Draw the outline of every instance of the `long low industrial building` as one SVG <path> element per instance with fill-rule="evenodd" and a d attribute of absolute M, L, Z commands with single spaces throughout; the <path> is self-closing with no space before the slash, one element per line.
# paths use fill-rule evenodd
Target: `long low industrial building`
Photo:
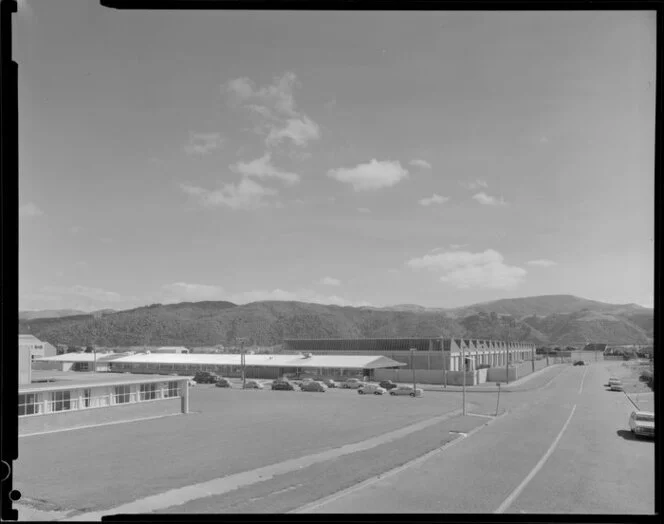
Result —
<path fill-rule="evenodd" d="M 285 352 L 306 352 L 314 354 L 352 355 L 357 354 L 367 355 L 377 354 L 406 363 L 406 369 L 458 371 L 462 369 L 462 354 L 473 361 L 474 366 L 499 367 L 504 366 L 508 363 L 515 363 L 534 360 L 536 348 L 534 344 L 519 342 L 511 342 L 492 340 L 459 338 L 432 337 L 428 338 L 386 338 L 352 339 L 285 339 L 283 345 Z"/>
<path fill-rule="evenodd" d="M 263 355 L 245 354 L 245 377 L 252 378 L 274 379 L 284 376 L 315 376 L 336 378 L 357 377 L 366 377 L 373 378 L 377 369 L 396 369 L 407 365 L 379 355 L 329 355 L 287 354 Z M 126 356 L 106 355 L 96 355 L 97 372 L 102 365 L 105 371 L 119 372 L 191 375 L 198 371 L 209 371 L 228 377 L 240 377 L 242 372 L 241 354 L 210 354 L 140 353 Z M 38 359 L 36 361 L 65 366 L 71 362 L 86 362 L 86 369 L 94 365 L 93 354 L 68 354 Z"/>

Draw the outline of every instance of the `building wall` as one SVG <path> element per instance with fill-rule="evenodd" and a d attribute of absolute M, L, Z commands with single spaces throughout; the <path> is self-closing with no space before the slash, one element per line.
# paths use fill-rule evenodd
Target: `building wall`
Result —
<path fill-rule="evenodd" d="M 89 409 L 77 411 L 69 411 L 50 414 L 25 417 L 19 417 L 19 436 L 34 433 L 92 425 L 118 421 L 135 420 L 155 416 L 180 413 L 181 409 L 181 399 L 176 397 L 169 399 L 131 404 L 117 405 L 103 408 Z"/>
<path fill-rule="evenodd" d="M 459 371 L 449 371 L 445 373 L 439 370 L 421 370 L 415 369 L 415 382 L 418 384 L 442 384 L 447 383 L 447 385 L 463 385 L 463 372 Z M 390 380 L 395 382 L 413 384 L 413 370 L 407 370 L 376 369 L 374 375 L 375 381 Z M 478 372 L 466 372 L 466 385 L 470 386 L 478 384 Z"/>
<path fill-rule="evenodd" d="M 24 384 L 31 384 L 32 357 L 32 349 L 28 346 L 19 346 L 19 385 Z"/>

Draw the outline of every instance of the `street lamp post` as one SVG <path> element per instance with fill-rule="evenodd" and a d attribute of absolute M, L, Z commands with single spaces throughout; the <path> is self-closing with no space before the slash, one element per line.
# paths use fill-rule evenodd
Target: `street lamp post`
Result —
<path fill-rule="evenodd" d="M 465 348 L 463 342 L 461 345 L 462 367 L 462 413 L 465 417 L 466 413 L 466 371 Z"/>
<path fill-rule="evenodd" d="M 416 349 L 417 348 L 410 348 L 411 360 L 411 364 L 413 379 L 413 390 L 414 398 L 416 398 L 416 379 L 414 363 L 414 357 Z"/>

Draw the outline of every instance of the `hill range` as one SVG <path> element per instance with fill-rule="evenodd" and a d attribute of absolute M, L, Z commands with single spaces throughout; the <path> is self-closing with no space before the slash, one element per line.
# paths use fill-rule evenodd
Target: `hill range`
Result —
<path fill-rule="evenodd" d="M 225 301 L 187 302 L 165 305 L 158 304 L 121 311 L 104 310 L 92 313 L 52 311 L 53 316 L 32 318 L 24 312 L 19 312 L 19 332 L 32 334 L 53 344 L 116 346 L 164 345 L 209 346 L 220 344 L 233 344 L 237 337 L 247 337 L 251 344 L 266 346 L 277 345 L 288 338 L 449 337 L 504 339 L 508 336 L 507 319 L 515 320 L 509 334 L 511 339 L 543 345 L 576 345 L 588 342 L 616 344 L 646 344 L 653 338 L 653 310 L 633 304 L 615 305 L 585 299 L 569 295 L 549 295 L 533 297 L 506 299 L 458 308 L 427 308 L 415 305 L 403 305 L 380 308 L 362 307 L 345 307 L 298 302 L 268 301 L 238 305 Z"/>

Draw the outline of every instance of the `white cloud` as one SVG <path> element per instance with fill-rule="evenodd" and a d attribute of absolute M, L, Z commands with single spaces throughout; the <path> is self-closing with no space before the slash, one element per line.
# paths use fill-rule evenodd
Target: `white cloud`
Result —
<path fill-rule="evenodd" d="M 453 250 L 458 250 L 462 248 L 466 247 L 470 244 L 450 244 L 450 248 Z"/>
<path fill-rule="evenodd" d="M 271 154 L 267 152 L 264 156 L 249 162 L 239 162 L 230 166 L 230 168 L 233 172 L 241 174 L 248 177 L 254 176 L 260 178 L 276 178 L 289 184 L 293 184 L 299 181 L 300 177 L 295 173 L 288 172 L 279 170 L 271 164 Z"/>
<path fill-rule="evenodd" d="M 306 146 L 311 141 L 319 139 L 321 135 L 319 126 L 304 114 L 303 118 L 298 118 L 288 119 L 286 123 L 283 127 L 272 127 L 269 132 L 266 141 L 269 145 L 275 145 L 286 139 L 290 139 L 296 146 Z"/>
<path fill-rule="evenodd" d="M 230 295 L 228 299 L 232 302 L 238 304 L 244 304 L 252 302 L 265 301 L 294 301 L 314 303 L 326 305 L 348 306 L 353 307 L 372 306 L 372 304 L 363 301 L 359 302 L 352 301 L 336 295 L 322 295 L 308 289 L 301 289 L 294 291 L 290 291 L 279 289 L 271 290 L 255 290 L 237 293 Z"/>
<path fill-rule="evenodd" d="M 475 190 L 481 188 L 488 188 L 488 184 L 485 180 L 476 179 L 475 181 L 462 184 L 465 187 L 470 190 Z"/>
<path fill-rule="evenodd" d="M 408 171 L 402 167 L 399 162 L 385 161 L 378 161 L 374 158 L 370 162 L 358 165 L 352 168 L 342 168 L 329 170 L 327 175 L 343 183 L 351 184 L 355 191 L 374 190 L 393 186 L 408 177 Z"/>
<path fill-rule="evenodd" d="M 189 141 L 184 147 L 186 153 L 190 155 L 204 155 L 220 147 L 223 143 L 220 133 L 199 133 L 189 132 Z"/>
<path fill-rule="evenodd" d="M 422 159 L 414 159 L 409 162 L 410 165 L 421 168 L 426 169 L 431 169 L 432 167 L 430 163 Z"/>
<path fill-rule="evenodd" d="M 218 190 L 210 190 L 185 184 L 180 185 L 181 189 L 187 194 L 197 198 L 202 205 L 211 207 L 218 206 L 224 206 L 233 209 L 254 209 L 268 205 L 264 198 L 278 194 L 276 190 L 264 187 L 254 181 L 244 177 L 238 184 L 226 184 Z"/>
<path fill-rule="evenodd" d="M 360 207 L 356 209 L 359 210 L 357 211 L 364 214 L 368 214 L 372 212 L 371 211 L 369 208 L 364 207 Z"/>
<path fill-rule="evenodd" d="M 342 282 L 338 279 L 331 277 L 327 276 L 323 278 L 322 278 L 320 282 L 322 284 L 332 286 L 340 286 Z"/>
<path fill-rule="evenodd" d="M 478 202 L 483 205 L 502 206 L 507 205 L 502 196 L 499 200 L 498 198 L 488 195 L 483 192 L 479 192 L 471 197 Z"/>
<path fill-rule="evenodd" d="M 419 200 L 418 203 L 423 206 L 428 206 L 434 204 L 442 204 L 448 201 L 450 197 L 444 197 L 434 193 L 431 197 L 426 197 Z"/>
<path fill-rule="evenodd" d="M 458 288 L 480 288 L 507 289 L 515 287 L 523 281 L 527 272 L 523 268 L 506 265 L 501 254 L 494 250 L 490 249 L 483 252 L 475 253 L 464 251 L 449 251 L 412 259 L 407 262 L 407 266 L 413 269 L 427 269 L 441 273 L 440 281 L 451 284 Z"/>
<path fill-rule="evenodd" d="M 27 218 L 40 216 L 44 214 L 42 210 L 32 202 L 19 207 L 19 217 L 23 218 Z"/>
<path fill-rule="evenodd" d="M 556 265 L 556 262 L 546 259 L 535 259 L 537 260 L 532 260 L 527 262 L 527 264 L 533 266 L 548 267 Z"/>
<path fill-rule="evenodd" d="M 275 77 L 272 84 L 260 88 L 256 87 L 253 81 L 247 78 L 239 78 L 230 81 L 223 86 L 222 91 L 229 96 L 232 102 L 249 110 L 260 121 L 255 129 L 259 134 L 266 134 L 266 145 L 275 146 L 285 140 L 291 141 L 293 145 L 303 147 L 312 141 L 320 138 L 321 134 L 319 125 L 302 112 L 297 110 L 293 94 L 294 88 L 301 85 L 294 73 L 287 72 L 280 76 Z"/>
<path fill-rule="evenodd" d="M 225 300 L 226 295 L 224 289 L 220 286 L 179 282 L 162 286 L 162 290 L 166 293 L 161 303 L 168 303 L 185 301 L 188 302 L 202 301 Z"/>

